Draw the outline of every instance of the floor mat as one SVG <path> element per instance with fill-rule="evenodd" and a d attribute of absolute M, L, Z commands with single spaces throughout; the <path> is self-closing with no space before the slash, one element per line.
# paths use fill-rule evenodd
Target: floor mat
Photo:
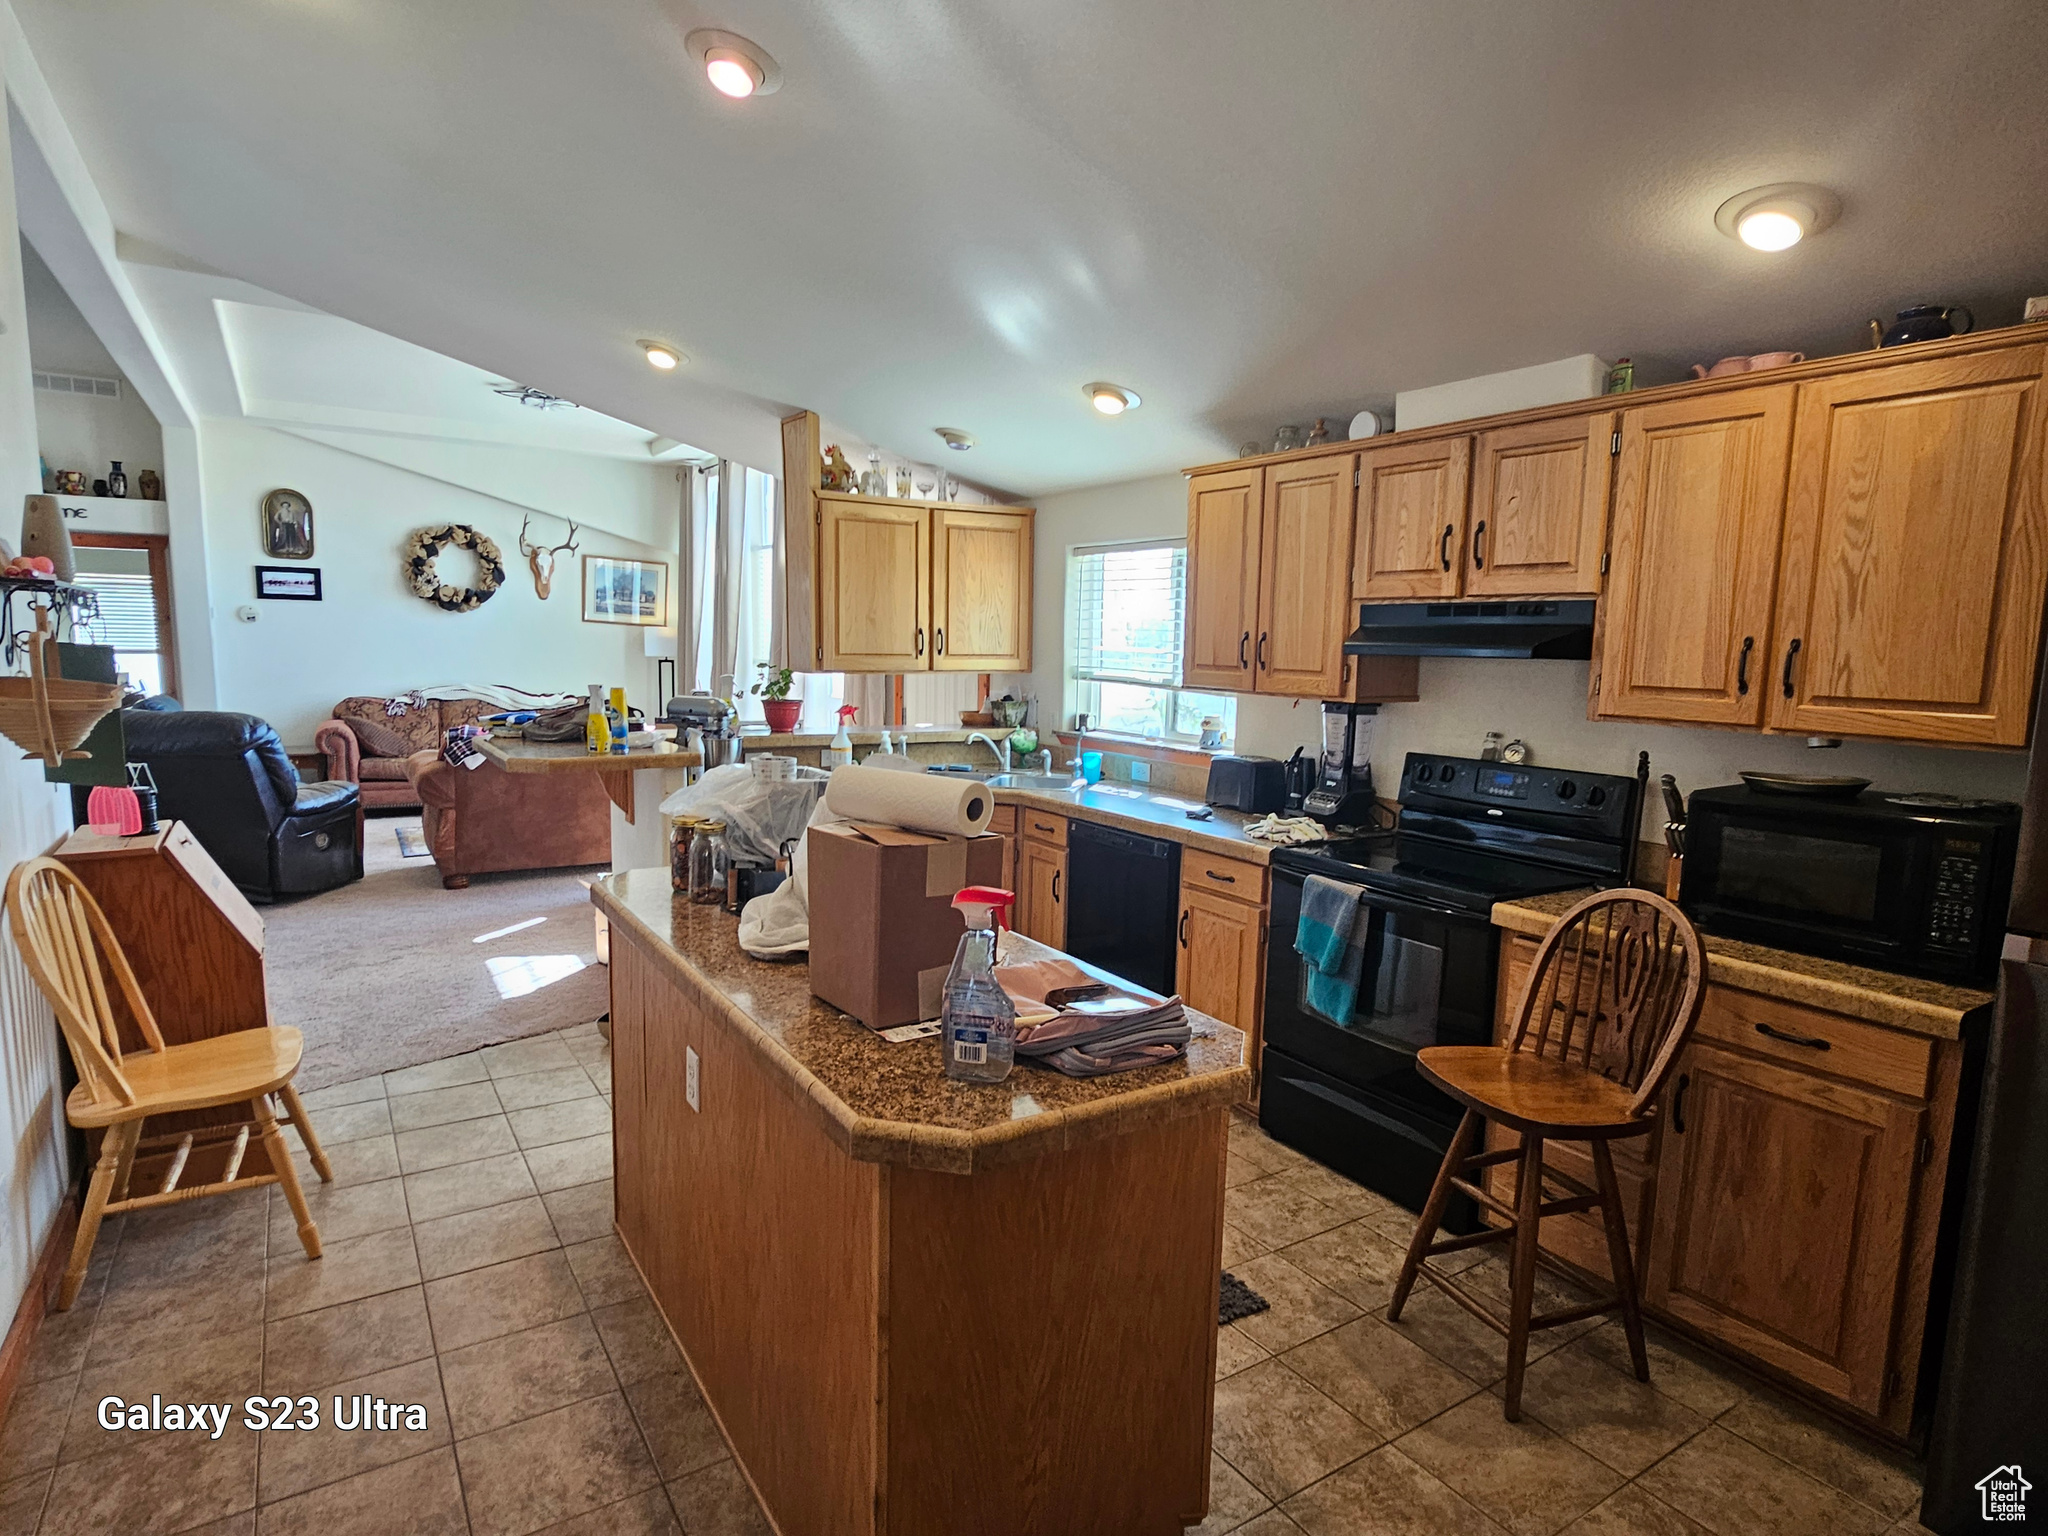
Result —
<path fill-rule="evenodd" d="M 590 1022 L 609 1008 L 608 970 L 597 962 L 588 882 L 606 872 L 601 867 L 475 875 L 466 890 L 444 890 L 433 862 L 402 858 L 388 817 L 369 821 L 363 880 L 320 895 L 259 908 L 266 926 L 266 976 L 275 1023 L 299 1028 L 306 1038 L 298 1086 L 310 1089 L 436 1060 L 498 1042 Z M 397 824 L 419 832 L 416 815 Z"/>
<path fill-rule="evenodd" d="M 1224 1270 L 1221 1275 L 1218 1314 L 1218 1326 L 1225 1326 L 1247 1317 L 1269 1311 L 1270 1303 L 1248 1285 L 1229 1272 Z"/>

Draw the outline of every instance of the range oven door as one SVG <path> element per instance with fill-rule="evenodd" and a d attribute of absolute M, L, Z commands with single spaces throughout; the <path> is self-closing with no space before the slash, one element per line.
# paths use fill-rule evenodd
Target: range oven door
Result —
<path fill-rule="evenodd" d="M 1294 948 L 1304 876 L 1273 867 L 1260 1121 L 1270 1134 L 1412 1209 L 1419 1209 L 1461 1115 L 1461 1108 L 1420 1076 L 1414 1054 L 1427 1045 L 1491 1044 L 1498 965 L 1498 935 L 1484 917 L 1369 892 L 1360 917 L 1371 925 L 1356 1006 L 1347 1020 L 1330 1019 L 1309 1003 L 1306 966 Z M 1462 1198 L 1445 1225 L 1469 1231 L 1473 1215 Z"/>

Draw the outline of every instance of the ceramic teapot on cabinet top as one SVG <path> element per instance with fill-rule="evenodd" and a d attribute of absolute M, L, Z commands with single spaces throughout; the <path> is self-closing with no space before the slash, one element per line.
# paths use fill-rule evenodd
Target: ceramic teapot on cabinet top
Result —
<path fill-rule="evenodd" d="M 1927 304 L 1913 306 L 1900 310 L 1891 328 L 1885 329 L 1880 320 L 1872 319 L 1869 323 L 1874 346 L 1886 348 L 1908 343 L 1943 339 L 1968 332 L 1973 328 L 1974 320 L 1971 311 L 1963 305 L 1948 306 Z"/>
<path fill-rule="evenodd" d="M 1725 357 L 1711 366 L 1696 364 L 1691 368 L 1694 378 L 1703 379 L 1779 367 L 1805 360 L 1805 353 L 1790 351 L 1777 351 L 1744 356 Z"/>

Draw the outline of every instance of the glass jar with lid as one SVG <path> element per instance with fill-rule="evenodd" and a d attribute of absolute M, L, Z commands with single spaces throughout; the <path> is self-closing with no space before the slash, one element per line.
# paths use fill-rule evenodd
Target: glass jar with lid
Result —
<path fill-rule="evenodd" d="M 694 904 L 723 905 L 726 899 L 728 854 L 725 843 L 725 822 L 707 819 L 695 823 L 690 847 L 690 899 Z"/>
<path fill-rule="evenodd" d="M 674 818 L 670 833 L 669 860 L 672 890 L 686 894 L 690 887 L 690 846 L 697 818 L 688 816 Z"/>

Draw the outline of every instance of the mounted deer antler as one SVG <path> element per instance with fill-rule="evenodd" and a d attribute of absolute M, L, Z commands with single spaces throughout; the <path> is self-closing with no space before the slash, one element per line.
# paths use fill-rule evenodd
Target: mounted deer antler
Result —
<path fill-rule="evenodd" d="M 578 524 L 569 521 L 569 537 L 564 543 L 545 549 L 529 541 L 526 532 L 528 519 L 523 518 L 518 547 L 528 559 L 538 597 L 543 601 L 549 597 L 557 556 L 564 551 L 574 553 L 577 547 L 575 540 Z"/>

